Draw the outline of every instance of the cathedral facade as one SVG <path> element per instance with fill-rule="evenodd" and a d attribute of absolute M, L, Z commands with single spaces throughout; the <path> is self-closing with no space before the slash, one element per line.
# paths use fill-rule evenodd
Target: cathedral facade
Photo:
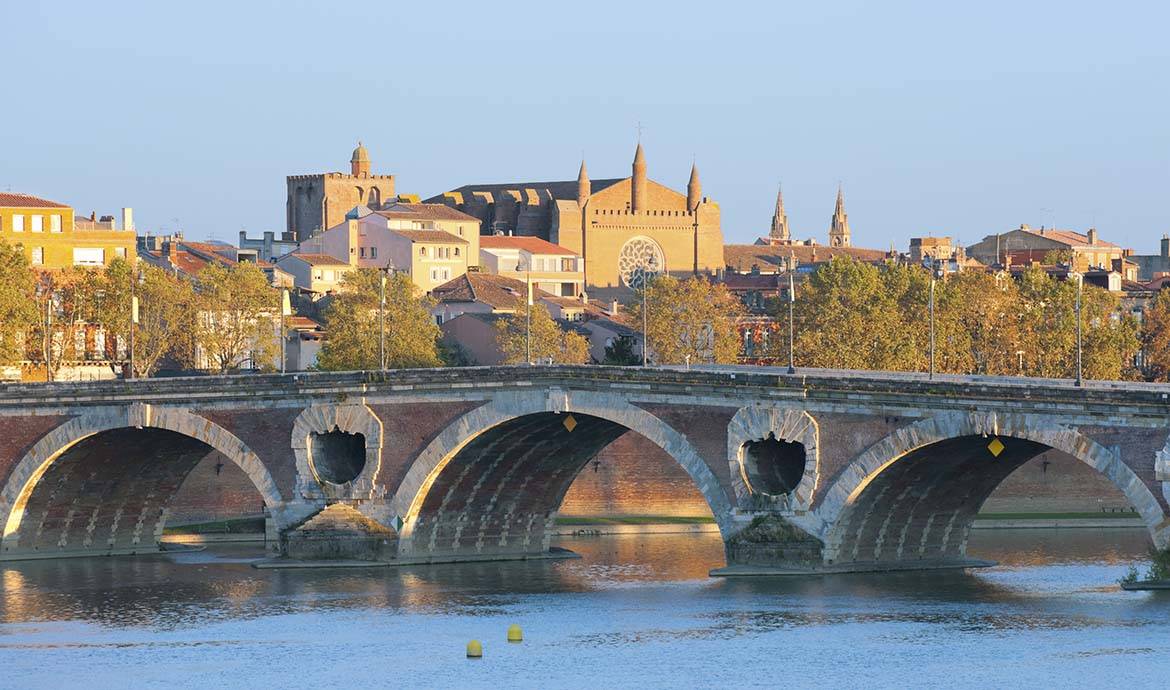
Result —
<path fill-rule="evenodd" d="M 371 163 L 367 149 L 359 142 L 352 154 L 350 174 L 335 172 L 287 176 L 286 229 L 283 240 L 301 242 L 343 222 L 347 213 L 356 206 L 363 205 L 377 211 L 396 200 L 394 175 L 375 175 L 371 173 Z"/>
<path fill-rule="evenodd" d="M 628 295 L 645 273 L 668 273 L 680 277 L 715 271 L 723 267 L 723 241 L 718 204 L 703 196 L 697 168 L 693 166 L 685 194 L 648 178 L 644 150 L 638 145 L 629 178 L 590 179 L 583 161 L 576 181 L 526 182 L 463 186 L 427 200 L 447 204 L 481 220 L 484 234 L 508 234 L 540 237 L 581 255 L 585 263 L 584 280 L 589 296 L 604 299 Z"/>

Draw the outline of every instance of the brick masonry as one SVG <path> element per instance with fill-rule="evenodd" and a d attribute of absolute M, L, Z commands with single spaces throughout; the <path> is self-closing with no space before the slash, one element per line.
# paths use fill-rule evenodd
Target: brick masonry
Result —
<path fill-rule="evenodd" d="M 121 553 L 148 547 L 170 496 L 172 520 L 208 518 L 234 510 L 251 515 L 264 502 L 271 537 L 300 524 L 330 501 L 343 501 L 385 526 L 402 520 L 398 549 L 412 557 L 478 558 L 541 553 L 559 505 L 563 514 L 711 514 L 728 539 L 761 514 L 779 515 L 825 545 L 825 558 L 884 564 L 906 558 L 963 558 L 969 524 L 981 503 L 998 512 L 1018 512 L 1012 500 L 1057 512 L 1132 505 L 1160 545 L 1170 541 L 1164 485 L 1169 475 L 1170 387 L 1100 384 L 1077 388 L 1058 382 L 1018 382 L 954 377 L 933 381 L 898 375 L 817 372 L 792 378 L 763 368 L 722 370 L 614 369 L 602 367 L 543 367 L 159 380 L 53 385 L 0 385 L 1 470 L 0 517 L 9 526 L 1 544 L 7 554 L 73 553 L 79 547 Z M 772 432 L 816 448 L 817 467 L 799 482 L 811 497 L 760 504 L 738 474 L 736 443 Z M 307 437 L 333 428 L 366 436 L 366 471 L 351 487 L 325 487 L 308 466 Z M 145 440 L 165 438 L 157 430 L 192 440 L 195 445 L 150 450 Z M 988 458 L 987 439 L 1003 438 L 1010 448 L 1010 462 Z M 580 430 L 565 425 L 572 414 Z"/>

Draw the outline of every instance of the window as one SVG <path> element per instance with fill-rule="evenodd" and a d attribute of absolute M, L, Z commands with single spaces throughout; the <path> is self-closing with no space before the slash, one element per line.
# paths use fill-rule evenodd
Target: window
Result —
<path fill-rule="evenodd" d="M 75 247 L 73 250 L 73 265 L 78 266 L 101 266 L 105 264 L 104 250 L 100 248 L 83 248 Z"/>
<path fill-rule="evenodd" d="M 361 246 L 360 251 L 360 258 L 365 258 L 366 256 L 366 248 Z"/>
<path fill-rule="evenodd" d="M 460 256 L 460 248 L 456 247 L 454 250 L 454 254 L 456 257 Z"/>
<path fill-rule="evenodd" d="M 31 218 L 31 232 L 38 233 L 43 232 L 43 216 L 37 215 L 33 215 Z"/>
<path fill-rule="evenodd" d="M 24 232 L 24 216 L 21 214 L 16 214 L 12 216 L 12 232 Z"/>
<path fill-rule="evenodd" d="M 32 265 L 44 265 L 44 247 L 32 247 L 31 261 Z"/>
<path fill-rule="evenodd" d="M 375 246 L 371 246 L 370 249 L 370 258 L 372 259 L 376 259 L 377 257 L 377 247 Z"/>
<path fill-rule="evenodd" d="M 50 223 L 50 232 L 57 233 L 62 232 L 61 215 L 57 214 L 49 215 Z"/>
<path fill-rule="evenodd" d="M 125 247 L 116 247 L 115 250 L 115 257 L 125 259 L 127 255 L 127 251 Z"/>
<path fill-rule="evenodd" d="M 427 255 L 426 248 L 425 246 L 420 246 L 419 249 L 419 256 L 424 257 Z"/>
<path fill-rule="evenodd" d="M 461 238 L 464 234 L 464 229 L 462 225 L 457 226 L 458 234 Z"/>

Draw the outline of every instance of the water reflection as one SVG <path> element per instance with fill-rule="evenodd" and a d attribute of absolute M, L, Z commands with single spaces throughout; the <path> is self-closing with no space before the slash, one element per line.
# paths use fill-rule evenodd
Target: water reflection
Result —
<path fill-rule="evenodd" d="M 344 654 L 381 660 L 378 665 L 355 664 L 336 670 L 355 685 L 385 685 L 377 669 L 401 666 L 428 679 L 427 686 L 498 685 L 642 685 L 649 687 L 711 683 L 761 684 L 758 662 L 782 654 L 785 664 L 813 664 L 818 682 L 852 685 L 863 677 L 880 684 L 952 683 L 951 667 L 969 664 L 983 685 L 1051 682 L 1053 669 L 1075 670 L 1083 684 L 1109 685 L 1127 678 L 1128 664 L 1139 658 L 1148 678 L 1170 658 L 1170 597 L 1121 592 L 1114 584 L 1132 560 L 1144 557 L 1148 541 L 1141 530 L 986 531 L 972 535 L 971 553 L 1003 564 L 981 570 L 786 578 L 714 579 L 707 572 L 723 563 L 722 544 L 714 533 L 564 539 L 581 559 L 352 570 L 260 571 L 249 567 L 263 550 L 239 546 L 150 557 L 7 563 L 0 570 L 0 661 L 15 687 L 54 685 L 47 669 L 67 668 L 65 684 L 124 685 L 127 667 L 137 680 L 166 683 L 171 671 L 136 655 L 166 654 L 173 664 L 210 665 L 223 688 L 306 682 L 320 659 Z M 457 653 L 436 655 L 435 649 L 456 649 L 471 636 L 487 637 L 517 620 L 528 632 L 524 649 L 488 645 L 489 661 L 471 672 Z M 1047 676 L 1030 678 L 1026 669 L 1048 669 Z M 701 658 L 719 658 L 718 667 L 697 663 Z"/>

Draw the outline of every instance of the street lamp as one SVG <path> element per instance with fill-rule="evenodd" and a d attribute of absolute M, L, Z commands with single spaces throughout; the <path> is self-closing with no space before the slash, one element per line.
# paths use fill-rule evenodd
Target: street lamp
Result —
<path fill-rule="evenodd" d="M 1076 339 L 1077 344 L 1076 359 L 1076 385 L 1080 387 L 1083 383 L 1082 358 L 1082 306 L 1083 274 L 1077 273 L 1077 287 L 1075 307 L 1076 317 Z"/>
<path fill-rule="evenodd" d="M 385 267 L 381 269 L 380 282 L 379 323 L 379 369 L 384 372 L 387 366 L 386 355 L 386 335 L 385 318 L 386 296 L 386 287 L 388 275 L 394 275 L 395 267 L 392 259 L 388 259 Z"/>
<path fill-rule="evenodd" d="M 645 266 L 639 268 L 641 275 L 642 301 L 643 339 L 642 350 L 642 367 L 648 366 L 648 315 L 649 285 L 651 278 L 657 271 L 657 260 L 655 256 L 651 255 L 647 260 Z"/>
<path fill-rule="evenodd" d="M 525 271 L 526 297 L 526 360 L 530 367 L 533 363 L 531 347 L 531 309 L 533 301 L 533 297 L 530 277 L 531 265 L 531 258 L 521 258 L 517 264 L 517 271 Z"/>
<path fill-rule="evenodd" d="M 384 269 L 380 275 L 379 325 L 379 370 L 384 371 L 386 366 L 385 353 L 385 313 L 386 297 L 385 293 L 386 287 L 387 275 Z"/>
<path fill-rule="evenodd" d="M 136 378 L 136 364 L 135 335 L 136 327 L 139 322 L 139 305 L 138 298 L 136 294 L 137 285 L 141 283 L 144 279 L 144 275 L 142 271 L 138 271 L 136 278 L 132 278 L 131 283 L 130 317 L 129 334 L 129 378 Z"/>
<path fill-rule="evenodd" d="M 794 362 L 794 311 L 795 295 L 794 276 L 795 258 L 793 253 L 790 257 L 788 269 L 789 284 L 788 303 L 788 310 L 789 314 L 788 325 L 788 354 L 789 364 L 787 373 L 791 375 L 796 373 Z"/>
<path fill-rule="evenodd" d="M 932 380 L 934 376 L 936 368 L 936 342 L 935 309 L 936 282 L 940 272 L 937 256 L 931 259 L 931 275 L 929 295 L 929 311 L 930 331 L 929 371 L 928 378 Z"/>
<path fill-rule="evenodd" d="M 291 304 L 288 289 L 283 286 L 280 290 L 280 302 L 279 309 L 280 313 L 279 330 L 279 342 L 278 355 L 280 363 L 280 370 L 282 374 L 286 373 L 286 316 L 291 315 Z"/>

